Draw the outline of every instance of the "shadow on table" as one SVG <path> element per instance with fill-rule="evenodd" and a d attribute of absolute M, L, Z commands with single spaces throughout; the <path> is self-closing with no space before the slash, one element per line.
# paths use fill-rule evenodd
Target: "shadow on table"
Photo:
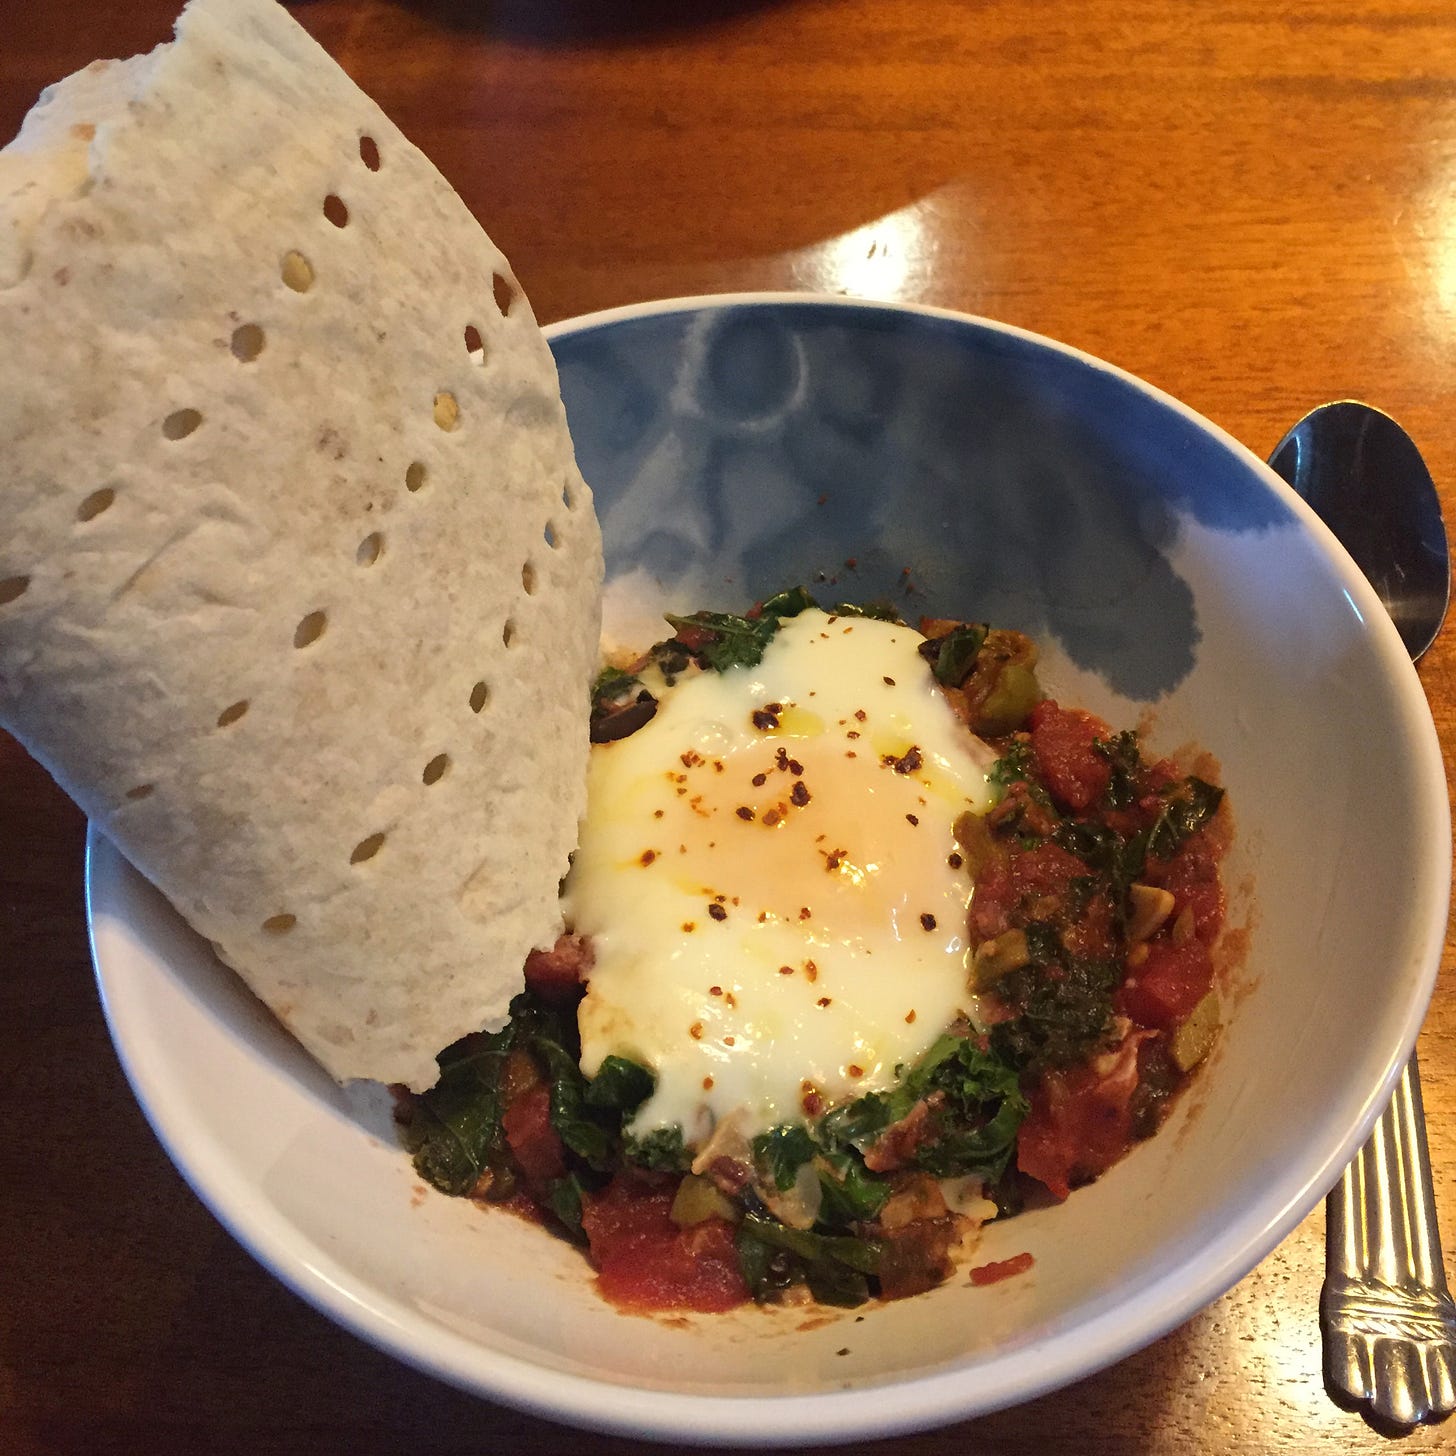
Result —
<path fill-rule="evenodd" d="M 546 47 L 625 43 L 684 31 L 704 29 L 793 0 L 404 0 L 410 7 L 435 22 L 459 30 L 481 31 L 506 40 Z"/>

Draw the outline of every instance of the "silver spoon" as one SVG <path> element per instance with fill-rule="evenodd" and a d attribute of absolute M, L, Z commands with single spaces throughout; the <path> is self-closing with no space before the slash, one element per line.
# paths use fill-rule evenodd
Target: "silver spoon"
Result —
<path fill-rule="evenodd" d="M 1333 1394 L 1397 1428 L 1442 1419 L 1456 1409 L 1456 1310 L 1444 1272 L 1416 1058 L 1412 1056 L 1386 1112 L 1327 1200 L 1327 1266 L 1320 1307 L 1327 1382 Z M 1392 419 L 1368 405 L 1347 401 L 1321 405 L 1286 434 L 1270 458 L 1271 466 L 1315 509 L 1375 586 L 1414 661 L 1432 644 L 1447 611 L 1450 581 L 1449 546 L 1433 481 L 1413 441 Z"/>

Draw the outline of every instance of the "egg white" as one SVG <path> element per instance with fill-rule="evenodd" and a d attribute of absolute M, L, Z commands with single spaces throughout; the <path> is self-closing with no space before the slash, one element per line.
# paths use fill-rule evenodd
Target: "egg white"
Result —
<path fill-rule="evenodd" d="M 592 748 L 587 816 L 564 896 L 568 920 L 592 942 L 595 959 L 579 1014 L 583 1071 L 590 1077 L 610 1053 L 628 1057 L 653 1069 L 657 1087 L 630 1124 L 637 1135 L 678 1123 L 694 1144 L 732 1113 L 750 1134 L 893 1083 L 897 1067 L 914 1062 L 956 1017 L 976 1010 L 967 982 L 969 880 L 951 828 L 966 807 L 983 813 L 993 800 L 986 774 L 996 755 L 958 720 L 917 651 L 923 637 L 906 626 L 809 610 L 783 623 L 757 667 L 691 674 L 665 694 L 653 719 L 632 736 Z"/>

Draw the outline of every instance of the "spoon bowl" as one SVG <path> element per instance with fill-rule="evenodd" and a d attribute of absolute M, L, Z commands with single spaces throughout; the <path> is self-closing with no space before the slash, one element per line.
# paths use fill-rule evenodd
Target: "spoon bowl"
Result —
<path fill-rule="evenodd" d="M 1449 549 L 1436 489 L 1420 452 L 1408 434 L 1389 416 L 1367 404 L 1350 400 L 1328 403 L 1310 412 L 1288 432 L 1270 457 L 1270 466 L 1321 516 L 1374 586 L 1413 660 L 1419 659 L 1437 635 L 1448 606 L 1450 583 Z"/>

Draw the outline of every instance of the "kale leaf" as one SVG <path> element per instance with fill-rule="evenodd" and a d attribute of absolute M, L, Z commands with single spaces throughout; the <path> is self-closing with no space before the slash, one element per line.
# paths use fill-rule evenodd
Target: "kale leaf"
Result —
<path fill-rule="evenodd" d="M 767 1170 L 776 1188 L 782 1192 L 792 1187 L 803 1164 L 811 1160 L 816 1152 L 816 1144 L 804 1123 L 785 1123 L 772 1128 L 753 1138 L 752 1149 L 756 1161 Z"/>
<path fill-rule="evenodd" d="M 1165 803 L 1148 835 L 1147 853 L 1157 858 L 1166 860 L 1172 856 L 1188 837 L 1204 826 L 1216 813 L 1224 794 L 1223 790 L 1195 776 L 1188 776 L 1165 791 Z"/>
<path fill-rule="evenodd" d="M 648 1170 L 672 1172 L 687 1172 L 691 1164 L 691 1158 L 686 1148 L 681 1127 L 675 1125 L 668 1127 L 658 1128 L 640 1137 L 629 1134 L 624 1136 L 623 1155 L 628 1161 Z"/>
<path fill-rule="evenodd" d="M 986 638 L 988 629 L 985 624 L 963 624 L 954 628 L 945 636 L 928 641 L 921 646 L 921 653 L 931 664 L 934 676 L 945 686 L 959 687 L 975 666 L 976 658 Z"/>

